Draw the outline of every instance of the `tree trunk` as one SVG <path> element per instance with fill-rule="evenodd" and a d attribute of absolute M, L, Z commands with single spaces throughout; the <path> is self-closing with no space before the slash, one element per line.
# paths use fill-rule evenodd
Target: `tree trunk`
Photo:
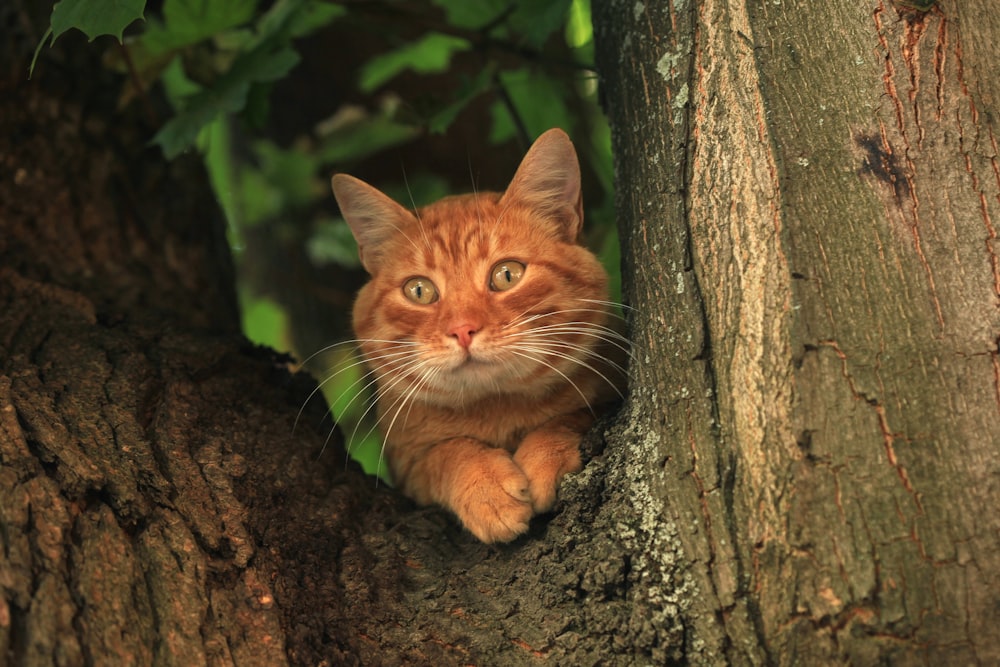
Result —
<path fill-rule="evenodd" d="M 271 353 L 250 348 L 239 335 L 221 223 L 193 155 L 169 165 L 143 144 L 153 132 L 143 119 L 114 111 L 116 87 L 83 42 L 64 35 L 30 82 L 23 80 L 27 58 L 39 36 L 22 1 L 5 6 L 0 36 L 5 66 L 0 84 L 0 664 L 314 665 L 601 664 L 986 664 L 999 661 L 996 521 L 1000 427 L 998 276 L 993 222 L 1000 192 L 993 127 L 1000 91 L 989 48 L 1000 35 L 986 2 L 944 3 L 924 15 L 846 2 L 796 3 L 595 3 L 599 64 L 616 147 L 623 240 L 635 349 L 631 394 L 618 418 L 599 424 L 586 444 L 589 464 L 564 482 L 556 514 L 534 520 L 530 535 L 510 545 L 483 547 L 438 510 L 418 510 L 350 465 L 311 405 L 295 420 L 313 384 Z"/>
<path fill-rule="evenodd" d="M 986 2 L 941 2 L 927 11 L 843 1 L 742 3 L 706 0 L 692 3 L 595 3 L 598 55 L 615 148 L 625 267 L 633 310 L 634 361 L 629 420 L 642 442 L 633 464 L 646 466 L 655 507 L 675 533 L 691 579 L 682 615 L 687 660 L 717 664 L 995 664 L 1000 661 L 1000 580 L 1000 518 L 992 509 L 1000 505 L 1000 273 L 995 222 L 1000 212 L 1000 178 L 995 131 L 1000 91 L 993 46 L 1000 38 L 1000 23 Z"/>

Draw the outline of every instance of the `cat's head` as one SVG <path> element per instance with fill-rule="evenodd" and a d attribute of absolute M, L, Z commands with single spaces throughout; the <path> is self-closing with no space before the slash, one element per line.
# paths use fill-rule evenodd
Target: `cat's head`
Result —
<path fill-rule="evenodd" d="M 583 219 L 579 165 L 567 134 L 556 129 L 544 133 L 531 147 L 504 194 L 483 192 L 446 198 L 412 213 L 367 183 L 341 173 L 333 177 L 333 190 L 342 212 L 357 241 L 362 263 L 372 277 L 359 293 L 353 313 L 355 331 L 364 354 L 379 381 L 380 394 L 411 395 L 409 399 L 449 405 L 468 403 L 498 394 L 543 395 L 592 362 L 606 317 L 607 275 L 593 254 L 577 243 Z"/>

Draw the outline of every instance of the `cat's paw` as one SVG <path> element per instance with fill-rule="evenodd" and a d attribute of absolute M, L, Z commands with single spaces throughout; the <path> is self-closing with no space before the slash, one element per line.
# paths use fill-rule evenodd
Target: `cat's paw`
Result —
<path fill-rule="evenodd" d="M 534 512 L 539 513 L 551 510 L 555 503 L 559 484 L 565 474 L 582 470 L 582 463 L 579 450 L 580 435 L 575 433 L 538 431 L 529 434 L 520 445 L 514 456 L 514 462 L 523 470 L 529 481 L 529 491 Z"/>
<path fill-rule="evenodd" d="M 501 449 L 487 449 L 476 453 L 476 460 L 466 462 L 467 471 L 460 489 L 452 497 L 451 508 L 468 530 L 484 543 L 507 542 L 527 531 L 529 521 L 533 514 L 528 478 L 512 459 L 509 453 Z"/>

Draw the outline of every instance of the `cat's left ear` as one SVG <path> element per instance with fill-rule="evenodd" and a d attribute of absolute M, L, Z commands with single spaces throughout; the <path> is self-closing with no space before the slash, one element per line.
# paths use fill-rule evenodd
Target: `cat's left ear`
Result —
<path fill-rule="evenodd" d="M 501 199 L 501 203 L 521 202 L 556 222 L 559 226 L 558 232 L 570 242 L 575 242 L 582 228 L 583 214 L 580 170 L 576 152 L 567 134 L 561 129 L 553 128 L 539 136 L 526 154 L 506 191 Z"/>

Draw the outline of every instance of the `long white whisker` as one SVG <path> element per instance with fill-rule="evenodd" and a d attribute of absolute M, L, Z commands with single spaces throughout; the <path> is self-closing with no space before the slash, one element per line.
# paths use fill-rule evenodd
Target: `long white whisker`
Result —
<path fill-rule="evenodd" d="M 559 328 L 568 326 L 591 329 L 591 330 L 600 331 L 613 335 L 614 338 L 626 341 L 629 340 L 616 330 L 610 327 L 600 324 L 584 321 L 572 320 L 565 322 L 559 322 L 548 324 L 544 324 L 526 329 L 525 331 L 548 330 L 555 330 Z M 508 329 L 513 327 L 505 327 Z"/>
<path fill-rule="evenodd" d="M 516 355 L 530 360 L 547 367 L 558 374 L 577 391 L 592 414 L 596 415 L 586 396 L 575 382 L 553 365 L 544 360 L 544 358 L 539 358 L 527 353 L 526 350 L 509 348 L 511 352 Z"/>
<path fill-rule="evenodd" d="M 554 334 L 562 332 L 572 333 L 575 332 L 590 332 L 595 334 L 599 334 L 607 340 L 615 340 L 626 343 L 630 342 L 628 338 L 612 328 L 597 324 L 587 322 L 572 321 L 568 322 L 548 324 L 529 328 L 514 332 L 508 332 L 503 335 L 510 336 L 528 334 L 535 332 Z"/>
<path fill-rule="evenodd" d="M 501 328 L 507 328 L 516 326 L 522 323 L 522 319 L 526 317 L 529 312 L 538 310 L 543 307 L 544 304 L 550 301 L 551 297 L 547 296 L 535 304 L 526 309 L 513 318 L 508 324 L 502 326 Z"/>
<path fill-rule="evenodd" d="M 611 301 L 578 297 L 575 300 L 587 302 L 602 305 L 615 307 L 631 311 L 636 309 L 629 305 L 623 303 Z"/>
<path fill-rule="evenodd" d="M 364 359 L 351 363 L 333 373 L 321 381 L 317 385 L 309 394 L 298 411 L 293 424 L 292 432 L 295 432 L 298 423 L 305 408 L 315 395 L 322 390 L 323 386 L 342 373 L 364 363 Z M 378 356 L 367 361 L 371 362 L 386 358 L 393 355 L 401 355 L 412 354 L 413 350 L 408 350 L 403 352 L 390 353 L 386 355 Z M 404 347 L 409 345 L 409 343 L 399 343 L 396 347 Z M 331 349 L 336 346 L 329 346 L 323 349 Z M 314 353 L 310 358 L 317 356 Z M 382 341 L 391 343 L 393 341 Z"/>
<path fill-rule="evenodd" d="M 513 351 L 528 352 L 537 354 L 554 356 L 574 363 L 587 369 L 604 380 L 608 384 L 618 393 L 619 397 L 624 398 L 624 396 L 613 382 L 601 372 L 585 361 L 574 356 L 556 351 L 551 348 L 541 348 L 533 346 L 518 345 L 507 348 Z M 540 363 L 544 363 L 557 372 L 572 383 L 567 376 L 556 369 L 554 365 L 539 360 Z"/>
<path fill-rule="evenodd" d="M 402 410 L 409 402 L 412 407 L 412 399 L 418 390 L 426 384 L 438 372 L 438 368 L 430 368 L 422 371 L 420 377 L 409 388 L 409 389 L 394 401 L 393 405 L 389 407 L 389 410 L 395 409 L 393 416 L 384 432 L 383 443 L 380 451 L 378 463 L 379 467 L 382 465 L 384 452 L 388 439 L 397 420 Z M 387 410 L 384 414 L 388 414 Z"/>
<path fill-rule="evenodd" d="M 299 370 L 307 365 L 309 361 L 322 354 L 335 348 L 346 345 L 355 345 L 363 343 L 371 343 L 388 344 L 396 346 L 416 346 L 420 343 L 413 341 L 405 341 L 378 339 L 350 339 L 331 344 L 320 349 L 310 355 L 296 365 L 295 369 Z"/>
<path fill-rule="evenodd" d="M 571 313 L 594 312 L 605 314 L 605 311 L 596 309 L 574 308 L 570 309 L 561 309 L 552 311 L 538 312 L 532 315 L 513 320 L 503 328 L 510 328 L 518 326 L 524 326 L 538 320 L 549 317 Z"/>
<path fill-rule="evenodd" d="M 631 357 L 632 353 L 628 340 L 612 331 L 581 328 L 568 325 L 551 326 L 553 327 L 541 327 L 518 332 L 506 333 L 502 338 L 509 339 L 537 339 L 552 338 L 558 340 L 569 334 L 583 336 L 599 340 L 615 347 Z"/>
<path fill-rule="evenodd" d="M 404 359 L 391 362 L 395 365 L 390 368 L 390 364 L 385 364 L 377 370 L 384 374 L 402 372 L 411 367 L 420 363 L 420 359 Z M 372 409 L 377 405 L 377 396 L 356 420 L 347 444 L 346 453 L 349 458 L 354 443 L 358 429 Z M 354 396 L 343 409 L 345 413 L 357 399 L 366 394 L 371 387 L 376 386 L 376 394 L 379 378 L 376 376 L 356 392 Z M 339 401 L 341 397 L 356 385 L 370 376 L 376 375 L 375 371 L 370 371 L 341 394 L 334 402 Z M 400 380 L 405 379 L 405 374 Z"/>
<path fill-rule="evenodd" d="M 398 374 L 390 379 L 390 382 L 384 386 L 376 386 L 376 398 L 368 407 L 358 420 L 350 437 L 350 441 L 353 442 L 357 434 L 358 429 L 373 408 L 377 406 L 380 399 L 389 391 L 401 383 L 408 380 L 407 371 L 412 368 L 418 367 L 425 362 L 420 358 L 415 358 L 396 368 L 391 369 L 392 373 Z M 362 440 L 371 435 L 381 418 L 379 418 L 371 428 L 362 436 Z"/>
<path fill-rule="evenodd" d="M 585 335 L 603 340 L 618 347 L 624 351 L 630 346 L 630 340 L 612 328 L 588 322 L 572 321 L 563 323 L 556 323 L 532 327 L 518 331 L 505 332 L 504 337 L 528 336 L 536 333 L 545 335 L 576 334 Z"/>
<path fill-rule="evenodd" d="M 574 351 L 594 359 L 599 359 L 605 362 L 621 373 L 625 373 L 625 369 L 618 363 L 606 358 L 595 350 L 582 345 L 571 343 L 567 341 L 553 340 L 537 340 L 528 338 L 526 341 L 520 341 L 521 344 L 525 342 L 537 347 L 555 350 L 569 350 Z"/>
<path fill-rule="evenodd" d="M 375 369 L 367 372 L 349 386 L 334 399 L 330 401 L 330 407 L 327 413 L 332 413 L 333 405 L 340 401 L 343 396 L 351 391 L 361 383 L 368 380 L 366 384 L 355 392 L 353 397 L 341 410 L 345 412 L 374 385 L 378 382 L 377 376 L 369 380 L 368 378 L 376 375 Z M 408 351 L 404 353 L 395 353 L 380 356 L 354 363 L 352 367 L 363 363 L 395 356 L 406 355 L 403 359 L 394 359 L 377 367 L 379 372 L 396 372 L 420 360 L 412 361 L 413 351 Z M 374 405 L 374 400 L 357 421 L 351 435 L 346 444 L 346 453 L 349 457 L 358 426 Z M 321 456 L 332 435 L 332 430 L 320 452 Z M 334 419 L 338 421 L 337 415 L 333 414 Z M 327 382 L 332 376 L 323 382 Z"/>
<path fill-rule="evenodd" d="M 588 312 L 597 313 L 608 315 L 607 311 L 600 309 L 578 308 L 570 308 L 544 312 L 535 314 L 523 319 L 515 319 L 505 326 L 505 328 L 510 328 L 518 326 L 523 326 L 537 320 L 547 317 L 571 313 L 584 313 Z M 579 322 L 582 324 L 592 324 L 595 326 L 602 326 L 595 323 L 583 322 Z"/>

